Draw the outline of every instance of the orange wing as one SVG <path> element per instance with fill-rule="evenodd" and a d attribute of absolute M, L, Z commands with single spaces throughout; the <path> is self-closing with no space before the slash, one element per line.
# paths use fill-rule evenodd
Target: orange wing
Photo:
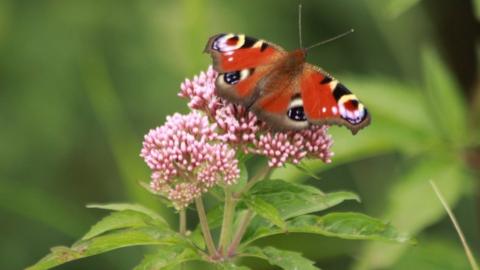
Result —
<path fill-rule="evenodd" d="M 204 51 L 210 53 L 212 57 L 214 69 L 220 73 L 224 73 L 228 72 L 237 71 L 254 68 L 259 66 L 273 63 L 279 58 L 286 54 L 285 50 L 278 46 L 268 42 L 240 34 L 230 34 L 220 34 L 210 37 Z"/>
<path fill-rule="evenodd" d="M 278 46 L 267 42 L 240 34 L 219 34 L 211 37 L 207 43 L 205 50 L 212 56 L 214 69 L 219 73 L 216 83 L 216 93 L 220 96 L 225 98 L 233 102 L 242 104 L 249 107 L 255 102 L 258 97 L 258 92 L 255 90 L 259 81 L 270 72 L 274 64 L 286 54 L 284 50 Z"/>
<path fill-rule="evenodd" d="M 363 104 L 342 84 L 324 72 L 319 68 L 309 64 L 306 64 L 302 75 L 300 79 L 300 83 L 301 93 L 305 115 L 309 122 L 315 124 L 334 124 L 343 125 L 349 128 L 354 135 L 362 128 L 368 125 L 371 121 L 369 113 Z"/>

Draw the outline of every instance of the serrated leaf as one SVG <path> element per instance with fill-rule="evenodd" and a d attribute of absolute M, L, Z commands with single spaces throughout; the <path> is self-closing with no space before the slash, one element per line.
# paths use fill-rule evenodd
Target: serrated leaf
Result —
<path fill-rule="evenodd" d="M 34 265 L 28 268 L 28 270 L 38 270 L 49 269 L 67 262 L 82 258 L 99 254 L 125 247 L 143 245 L 189 245 L 186 240 L 177 233 L 166 229 L 161 229 L 157 227 L 143 227 L 141 228 L 137 228 L 121 230 L 108 234 L 99 236 L 88 240 L 82 240 L 74 244 L 70 248 L 66 247 L 61 247 L 53 248 L 49 254 Z"/>
<path fill-rule="evenodd" d="M 282 250 L 272 247 L 258 248 L 260 247 L 251 246 L 253 247 L 248 247 L 241 251 L 240 250 L 241 256 L 251 257 L 255 257 L 266 260 L 272 265 L 280 267 L 281 269 L 290 270 L 317 270 L 321 269 L 314 266 L 314 262 L 302 256 L 302 254 L 297 252 Z"/>
<path fill-rule="evenodd" d="M 363 214 L 347 212 L 348 213 L 333 213 L 322 216 L 305 215 L 297 217 L 287 222 L 287 233 L 308 233 L 317 234 L 330 237 L 336 237 L 345 239 L 360 240 L 377 240 L 402 243 L 409 242 L 414 242 L 407 236 L 400 233 L 390 224 Z M 243 246 L 255 240 L 265 237 L 278 234 L 285 233 L 285 231 L 269 226 L 259 226 L 253 234 L 245 237 L 243 241 Z"/>
<path fill-rule="evenodd" d="M 154 219 L 150 216 L 143 213 L 130 210 L 121 211 L 115 212 L 104 218 L 100 221 L 91 227 L 91 228 L 82 238 L 82 240 L 86 240 L 112 230 L 127 228 L 135 228 L 151 226 L 157 226 L 163 228 L 167 228 L 167 226 L 164 222 L 157 219 Z"/>
<path fill-rule="evenodd" d="M 285 228 L 285 222 L 276 208 L 271 204 L 267 202 L 261 198 L 256 196 L 246 196 L 243 200 L 248 207 L 258 215 L 268 220 L 277 226 L 281 228 Z"/>
<path fill-rule="evenodd" d="M 275 207 L 278 211 L 282 219 L 286 219 L 297 216 L 327 209 L 336 205 L 346 200 L 360 200 L 358 196 L 354 193 L 341 191 L 341 192 L 324 193 L 318 189 L 311 186 L 288 182 L 281 180 L 269 180 L 267 181 L 261 181 L 258 183 L 249 191 L 248 196 L 253 196 L 266 202 Z"/>
<path fill-rule="evenodd" d="M 197 260 L 201 260 L 201 256 L 194 249 L 182 246 L 173 246 L 169 247 L 164 247 L 160 248 L 155 252 L 151 254 L 145 256 L 141 263 L 134 268 L 134 270 L 148 270 L 165 269 L 169 267 L 173 267 L 182 263 L 189 261 Z"/>
<path fill-rule="evenodd" d="M 89 204 L 85 207 L 89 208 L 93 208 L 109 210 L 117 211 L 130 210 L 138 212 L 143 213 L 150 216 L 152 218 L 160 221 L 167 225 L 168 224 L 165 220 L 164 218 L 159 215 L 154 211 L 148 208 L 138 204 L 124 203 L 111 203 L 107 204 Z"/>
<path fill-rule="evenodd" d="M 465 141 L 467 130 L 467 107 L 460 94 L 460 88 L 454 78 L 433 48 L 424 48 L 422 52 L 423 70 L 425 81 L 425 88 L 428 99 L 427 101 L 438 126 L 440 132 L 448 139 L 454 143 L 460 144 Z"/>

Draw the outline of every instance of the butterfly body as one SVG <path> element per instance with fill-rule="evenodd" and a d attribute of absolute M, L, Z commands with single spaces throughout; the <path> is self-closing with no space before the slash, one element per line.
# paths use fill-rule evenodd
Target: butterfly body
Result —
<path fill-rule="evenodd" d="M 306 128 L 311 124 L 336 124 L 345 126 L 355 133 L 370 122 L 370 117 L 365 107 L 348 89 L 321 69 L 306 62 L 306 49 L 299 49 L 289 52 L 274 44 L 240 34 L 219 34 L 210 38 L 206 46 L 205 51 L 211 54 L 214 68 L 219 74 L 216 81 L 216 94 L 232 102 L 246 106 L 274 129 L 281 130 L 297 130 Z"/>

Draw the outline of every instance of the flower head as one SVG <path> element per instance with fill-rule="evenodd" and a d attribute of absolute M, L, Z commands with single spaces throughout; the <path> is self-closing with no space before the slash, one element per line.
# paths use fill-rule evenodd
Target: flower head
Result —
<path fill-rule="evenodd" d="M 151 188 L 162 193 L 174 202 L 175 207 L 182 208 L 189 204 L 193 199 L 209 188 L 220 182 L 227 184 L 234 184 L 239 175 L 238 162 L 235 158 L 235 151 L 226 144 L 220 141 L 216 132 L 216 125 L 209 122 L 207 117 L 196 111 L 186 115 L 177 114 L 167 117 L 167 122 L 162 126 L 151 130 L 145 137 L 140 155 L 145 161 L 152 171 L 152 177 Z"/>

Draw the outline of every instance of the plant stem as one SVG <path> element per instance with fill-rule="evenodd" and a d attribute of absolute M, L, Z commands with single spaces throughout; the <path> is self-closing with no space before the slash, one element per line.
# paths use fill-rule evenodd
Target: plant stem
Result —
<path fill-rule="evenodd" d="M 201 197 L 199 197 L 195 199 L 195 202 L 200 222 L 202 233 L 209 253 L 212 257 L 216 255 L 216 252 L 213 240 L 209 227 L 208 223 L 204 206 Z"/>
<path fill-rule="evenodd" d="M 179 213 L 179 230 L 180 234 L 185 235 L 186 233 L 186 211 L 185 209 L 181 209 Z"/>
<path fill-rule="evenodd" d="M 436 195 L 440 201 L 447 213 L 452 222 L 457 233 L 458 234 L 465 251 L 466 255 L 473 270 L 477 270 L 479 269 L 475 259 L 472 252 L 458 223 L 453 213 L 447 203 L 442 194 L 436 185 L 431 179 L 430 183 Z"/>
<path fill-rule="evenodd" d="M 232 242 L 227 252 L 227 256 L 230 257 L 234 255 L 244 235 L 249 224 L 252 219 L 254 214 L 252 210 L 247 210 L 247 211 L 241 222 Z"/>
<path fill-rule="evenodd" d="M 225 198 L 224 211 L 222 227 L 219 241 L 218 245 L 218 249 L 220 253 L 224 254 L 224 249 L 226 249 L 229 243 L 231 236 L 232 226 L 236 204 L 232 195 L 232 192 L 229 187 L 224 188 L 225 194 Z"/>

